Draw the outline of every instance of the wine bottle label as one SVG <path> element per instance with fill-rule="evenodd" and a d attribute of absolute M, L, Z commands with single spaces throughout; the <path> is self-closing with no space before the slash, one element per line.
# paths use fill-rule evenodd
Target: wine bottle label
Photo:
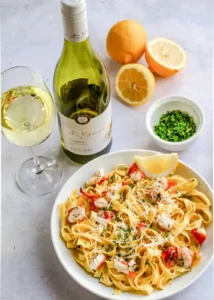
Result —
<path fill-rule="evenodd" d="M 65 116 L 59 112 L 59 116 L 61 124 L 62 135 L 64 142 L 65 148 L 69 151 L 75 154 L 82 155 L 90 155 L 95 154 L 101 151 L 106 148 L 109 143 L 111 139 L 112 124 L 111 119 L 111 104 L 110 102 L 107 108 L 101 115 L 96 117 L 92 118 L 86 115 L 75 116 L 75 119 L 71 119 Z"/>
<path fill-rule="evenodd" d="M 71 42 L 75 42 L 78 43 L 84 41 L 88 36 L 88 29 L 87 16 L 85 15 L 82 19 L 78 20 L 72 21 L 63 17 L 64 35 L 65 39 Z"/>

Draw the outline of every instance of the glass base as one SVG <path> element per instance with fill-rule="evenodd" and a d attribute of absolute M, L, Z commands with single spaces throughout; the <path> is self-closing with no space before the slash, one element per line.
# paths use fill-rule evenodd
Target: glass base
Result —
<path fill-rule="evenodd" d="M 16 174 L 16 180 L 18 185 L 21 190 L 28 194 L 33 195 L 44 195 L 51 192 L 56 186 L 59 182 L 62 176 L 62 171 L 60 165 L 56 161 L 56 160 L 41 156 L 38 159 L 41 165 L 37 167 L 34 162 L 34 159 L 32 158 L 22 163 L 20 168 Z"/>

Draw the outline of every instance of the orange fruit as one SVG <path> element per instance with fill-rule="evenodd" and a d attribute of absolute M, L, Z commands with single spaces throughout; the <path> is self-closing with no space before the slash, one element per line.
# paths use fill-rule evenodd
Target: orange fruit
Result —
<path fill-rule="evenodd" d="M 145 53 L 145 57 L 151 71 L 161 76 L 168 77 L 178 72 L 183 68 L 184 68 L 186 61 L 186 54 L 184 50 L 179 45 L 172 41 L 164 38 L 156 38 L 149 42 L 147 45 Z"/>
<path fill-rule="evenodd" d="M 146 32 L 143 26 L 139 22 L 132 20 L 124 20 L 115 24 L 110 30 L 107 36 L 106 44 L 106 48 L 109 55 L 116 61 L 123 64 L 137 62 L 141 57 L 145 51 L 146 45 Z"/>
<path fill-rule="evenodd" d="M 135 106 L 143 104 L 147 102 L 151 97 L 154 91 L 155 84 L 155 80 L 153 75 L 149 69 L 144 66 L 140 64 L 126 64 L 121 67 L 118 72 L 115 79 L 115 89 L 116 93 L 121 100 L 130 105 Z"/>

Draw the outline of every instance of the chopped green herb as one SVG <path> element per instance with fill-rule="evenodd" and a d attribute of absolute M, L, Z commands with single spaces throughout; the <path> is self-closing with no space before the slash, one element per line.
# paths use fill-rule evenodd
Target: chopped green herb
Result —
<path fill-rule="evenodd" d="M 125 238 L 126 240 L 129 236 L 129 233 L 127 231 L 125 234 Z"/>
<path fill-rule="evenodd" d="M 131 184 L 129 186 L 131 189 L 135 187 L 133 186 L 135 185 Z"/>
<path fill-rule="evenodd" d="M 107 211 L 105 210 L 109 210 L 109 208 L 107 207 L 102 207 L 102 210 Z"/>
<path fill-rule="evenodd" d="M 174 111 L 169 111 L 165 114 L 162 115 L 160 119 L 158 125 L 154 126 L 154 130 L 155 134 L 161 138 L 161 139 L 172 142 L 178 142 L 183 141 L 190 138 L 196 131 L 196 125 L 193 118 L 186 113 L 176 110 Z"/>
<path fill-rule="evenodd" d="M 126 192 L 121 192 L 121 194 L 120 194 L 123 200 L 125 200 L 126 196 Z"/>
<path fill-rule="evenodd" d="M 128 228 L 125 229 L 121 227 L 119 228 L 125 232 L 130 232 L 132 230 Z"/>
<path fill-rule="evenodd" d="M 111 176 L 108 181 L 109 183 L 113 183 L 114 181 L 114 176 Z"/>
<path fill-rule="evenodd" d="M 160 200 L 161 196 L 161 194 L 159 192 L 157 195 L 157 199 Z"/>

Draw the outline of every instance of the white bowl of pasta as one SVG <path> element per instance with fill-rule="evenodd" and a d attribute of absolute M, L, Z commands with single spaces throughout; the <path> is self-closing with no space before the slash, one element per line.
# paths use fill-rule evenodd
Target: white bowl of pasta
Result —
<path fill-rule="evenodd" d="M 128 150 L 108 154 L 98 158 L 83 166 L 69 178 L 60 191 L 53 206 L 51 218 L 51 235 L 54 248 L 60 262 L 69 275 L 84 288 L 93 293 L 106 299 L 131 300 L 142 299 L 143 295 L 147 300 L 164 299 L 177 293 L 193 283 L 205 270 L 211 262 L 213 254 L 213 239 L 212 226 L 206 227 L 211 221 L 210 204 L 212 197 L 212 191 L 205 179 L 189 166 L 180 161 L 173 176 L 162 180 L 158 179 L 158 188 L 165 191 L 157 190 L 157 182 L 143 177 L 138 180 L 131 175 L 129 166 L 133 164 L 133 156 L 155 156 L 157 152 L 142 150 Z M 204 225 L 206 228 L 206 241 L 200 246 L 200 231 L 193 235 L 195 228 Z M 99 180 L 93 176 L 100 169 L 105 169 L 105 175 L 101 174 Z M 198 191 L 193 185 L 191 190 L 188 182 L 193 182 L 189 178 L 194 178 L 194 184 L 198 183 Z M 171 217 L 171 222 L 161 219 L 161 213 Z M 175 182 L 173 189 L 168 185 L 171 180 Z M 168 179 L 166 187 L 161 186 Z M 175 188 L 182 185 L 184 190 Z M 113 171 L 116 165 L 121 166 Z M 188 253 L 183 253 L 188 248 Z"/>

